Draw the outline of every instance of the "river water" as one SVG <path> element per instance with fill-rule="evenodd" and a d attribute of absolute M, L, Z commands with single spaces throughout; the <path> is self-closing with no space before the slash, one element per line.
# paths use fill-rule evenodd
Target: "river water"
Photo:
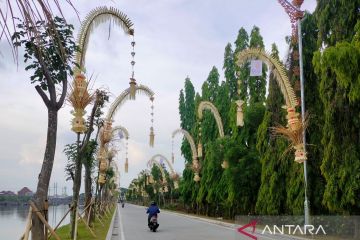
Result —
<path fill-rule="evenodd" d="M 28 206 L 0 206 L 0 240 L 6 240 L 19 239 L 24 232 L 26 224 L 26 220 L 28 213 Z M 49 215 L 49 224 L 54 228 L 66 213 L 69 210 L 68 205 L 59 205 L 57 206 L 50 206 L 48 211 Z M 69 224 L 70 220 L 69 213 L 66 218 L 61 225 Z"/>

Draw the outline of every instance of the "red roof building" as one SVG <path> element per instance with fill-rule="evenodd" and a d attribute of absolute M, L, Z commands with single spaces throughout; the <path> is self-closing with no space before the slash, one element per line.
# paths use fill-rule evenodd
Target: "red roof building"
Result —
<path fill-rule="evenodd" d="M 22 188 L 19 192 L 18 190 L 18 196 L 32 196 L 33 194 L 33 192 L 29 189 L 26 187 Z"/>

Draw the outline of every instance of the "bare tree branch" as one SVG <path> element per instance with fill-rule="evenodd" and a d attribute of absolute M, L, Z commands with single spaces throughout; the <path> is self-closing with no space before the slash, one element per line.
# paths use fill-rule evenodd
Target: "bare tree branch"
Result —
<path fill-rule="evenodd" d="M 43 101 L 47 107 L 48 109 L 50 106 L 50 100 L 49 100 L 47 95 L 45 93 L 38 84 L 36 87 L 35 85 L 35 88 L 38 93 L 41 97 Z"/>
<path fill-rule="evenodd" d="M 90 137 L 94 129 L 93 127 L 94 121 L 96 110 L 98 106 L 98 99 L 97 97 L 94 103 L 90 117 L 89 129 L 88 130 L 86 133 L 85 141 L 84 141 L 80 150 L 80 152 L 82 152 L 84 151 L 86 146 L 90 139 Z"/>
<path fill-rule="evenodd" d="M 60 109 L 62 107 L 65 100 L 68 86 L 68 82 L 67 77 L 62 81 L 63 85 L 62 91 L 59 101 L 55 104 L 57 105 L 57 109 Z"/>

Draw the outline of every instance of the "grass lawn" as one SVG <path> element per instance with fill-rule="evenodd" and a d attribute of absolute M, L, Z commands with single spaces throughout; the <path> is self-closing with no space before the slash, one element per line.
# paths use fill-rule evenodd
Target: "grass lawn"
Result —
<path fill-rule="evenodd" d="M 107 217 L 106 216 L 105 214 L 101 221 L 104 223 L 104 227 L 97 218 L 92 229 L 96 236 L 96 238 L 94 238 L 81 220 L 78 221 L 78 232 L 77 239 L 80 240 L 104 240 L 106 237 L 112 218 L 115 208 L 115 207 L 111 209 L 112 215 Z M 60 239 L 65 240 L 71 240 L 70 235 L 70 224 L 69 224 L 59 228 L 56 232 L 60 238 Z M 50 239 L 54 239 L 53 237 Z"/>

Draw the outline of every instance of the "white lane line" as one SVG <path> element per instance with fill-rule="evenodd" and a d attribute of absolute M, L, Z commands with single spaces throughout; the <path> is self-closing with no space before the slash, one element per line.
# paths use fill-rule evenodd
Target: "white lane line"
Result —
<path fill-rule="evenodd" d="M 121 239 L 120 237 L 121 240 L 125 240 L 123 225 L 123 221 L 120 213 L 120 208 L 117 209 L 119 209 L 118 213 L 120 228 Z"/>

